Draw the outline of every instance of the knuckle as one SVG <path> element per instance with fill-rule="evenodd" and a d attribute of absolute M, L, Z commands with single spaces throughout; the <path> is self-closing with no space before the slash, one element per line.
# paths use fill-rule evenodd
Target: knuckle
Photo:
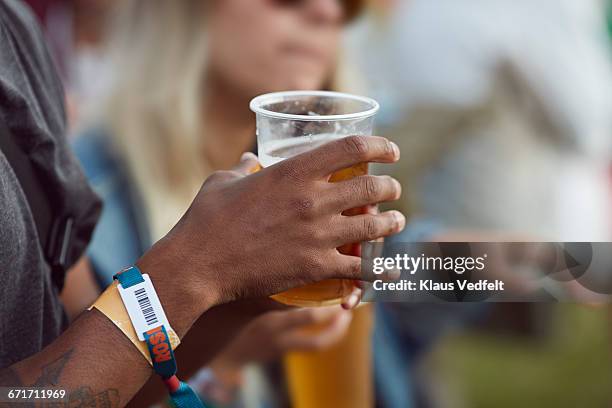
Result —
<path fill-rule="evenodd" d="M 328 241 L 329 239 L 330 234 L 327 229 L 323 228 L 314 228 L 311 233 L 312 238 L 314 243 L 324 243 Z"/>
<path fill-rule="evenodd" d="M 325 268 L 325 264 L 322 259 L 322 257 L 318 256 L 314 253 L 307 253 L 301 262 L 303 269 L 303 276 L 307 282 L 316 281 L 318 276 Z"/>
<path fill-rule="evenodd" d="M 395 156 L 395 152 L 392 142 L 387 139 L 383 139 L 383 149 L 386 156 L 391 156 L 391 157 Z"/>
<path fill-rule="evenodd" d="M 343 273 L 344 277 L 351 279 L 359 279 L 361 275 L 361 264 L 360 260 L 356 259 L 358 260 L 351 262 L 350 261 L 344 269 Z"/>
<path fill-rule="evenodd" d="M 344 147 L 347 152 L 348 153 L 358 158 L 366 158 L 369 150 L 369 146 L 367 141 L 365 137 L 361 136 L 349 136 L 344 139 Z"/>
<path fill-rule="evenodd" d="M 352 242 L 355 240 L 355 237 L 360 235 L 360 231 L 361 225 L 350 220 L 350 217 L 342 217 L 339 219 L 334 221 L 330 224 L 330 228 L 326 229 L 326 233 L 329 239 L 335 243 L 340 245 Z"/>
<path fill-rule="evenodd" d="M 392 216 L 392 221 L 388 223 L 387 229 L 387 233 L 391 233 L 394 231 L 398 230 L 400 227 L 400 219 L 394 216 Z"/>
<path fill-rule="evenodd" d="M 235 177 L 234 172 L 226 170 L 221 170 L 213 172 L 209 177 L 208 180 L 211 182 L 221 182 Z"/>
<path fill-rule="evenodd" d="M 296 161 L 285 161 L 277 166 L 277 170 L 276 173 L 281 180 L 289 181 L 296 184 L 300 184 L 304 181 L 304 176 L 303 172 L 299 166 Z"/>
<path fill-rule="evenodd" d="M 380 185 L 377 179 L 371 176 L 368 176 L 363 179 L 364 186 L 363 186 L 366 199 L 371 200 L 375 200 L 379 196 L 381 189 Z"/>
<path fill-rule="evenodd" d="M 340 224 L 335 228 L 331 228 L 329 231 L 331 240 L 336 243 L 344 243 L 349 242 L 355 235 L 354 231 L 355 227 L 350 224 L 346 225 L 347 224 Z"/>
<path fill-rule="evenodd" d="M 397 221 L 393 219 L 388 221 L 386 219 L 385 221 L 382 228 L 381 229 L 381 234 L 378 235 L 388 235 L 395 231 L 397 227 Z M 381 237 L 373 237 L 376 238 L 376 239 Z"/>
<path fill-rule="evenodd" d="M 315 201 L 311 197 L 306 196 L 291 200 L 291 206 L 292 208 L 300 219 L 308 221 L 312 219 L 314 215 L 314 211 Z"/>
<path fill-rule="evenodd" d="M 219 172 L 212 172 L 214 173 L 210 174 L 206 181 L 206 183 L 215 183 L 219 181 L 220 177 L 220 176 Z"/>
<path fill-rule="evenodd" d="M 372 239 L 370 238 L 375 238 L 377 237 L 378 229 L 379 231 L 378 224 L 376 218 L 372 217 L 368 217 L 364 219 L 364 223 L 363 230 L 367 238 Z"/>

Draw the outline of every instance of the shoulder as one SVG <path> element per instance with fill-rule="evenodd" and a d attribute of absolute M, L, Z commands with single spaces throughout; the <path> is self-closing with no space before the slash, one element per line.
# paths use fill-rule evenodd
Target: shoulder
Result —
<path fill-rule="evenodd" d="M 27 34 L 32 37 L 38 37 L 42 38 L 35 16 L 24 2 L 15 0 L 3 0 L 0 4 L 0 26 L 7 28 L 19 27 L 18 32 L 23 34 Z M 8 32 L 12 32 L 13 30 L 6 31 L 2 30 L 2 37 L 8 36 Z"/>
<path fill-rule="evenodd" d="M 12 86 L 15 93 L 28 99 L 38 99 L 42 102 L 50 102 L 45 105 L 45 110 L 50 110 L 62 120 L 64 115 L 63 103 L 58 103 L 63 97 L 64 90 L 53 59 L 46 45 L 46 40 L 38 20 L 24 1 L 15 0 L 1 0 L 0 5 L 0 60 L 2 64 L 0 68 L 0 77 L 5 86 Z"/>
<path fill-rule="evenodd" d="M 35 20 L 33 15 L 26 4 L 22 1 L 16 0 L 5 0 L 0 3 L 0 7 L 4 12 L 9 13 L 23 21 L 27 24 L 33 24 Z"/>
<path fill-rule="evenodd" d="M 2 29 L 1 39 L 8 42 L 10 40 L 15 41 L 28 47 L 29 52 L 44 55 L 45 59 L 49 57 L 46 47 L 45 37 L 38 20 L 30 8 L 24 1 L 18 0 L 4 0 L 0 2 L 0 25 Z M 52 64 L 51 59 L 47 62 Z"/>

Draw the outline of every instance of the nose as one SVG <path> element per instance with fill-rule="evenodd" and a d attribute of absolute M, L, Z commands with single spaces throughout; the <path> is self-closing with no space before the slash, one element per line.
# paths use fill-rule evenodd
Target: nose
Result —
<path fill-rule="evenodd" d="M 310 19 L 320 24 L 339 24 L 344 18 L 344 11 L 340 0 L 311 0 L 306 3 L 306 11 Z"/>

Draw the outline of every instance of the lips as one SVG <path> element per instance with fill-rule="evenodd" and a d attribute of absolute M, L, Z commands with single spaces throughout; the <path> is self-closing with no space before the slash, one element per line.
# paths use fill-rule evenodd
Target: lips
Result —
<path fill-rule="evenodd" d="M 283 52 L 287 55 L 294 57 L 303 59 L 310 60 L 317 63 L 322 64 L 326 62 L 326 54 L 316 48 L 307 46 L 299 45 L 288 45 L 283 48 Z"/>

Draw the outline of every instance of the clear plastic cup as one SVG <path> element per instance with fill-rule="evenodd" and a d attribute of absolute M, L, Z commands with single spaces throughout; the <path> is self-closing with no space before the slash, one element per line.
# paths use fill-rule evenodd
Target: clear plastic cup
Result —
<path fill-rule="evenodd" d="M 335 92 L 319 91 L 291 91 L 266 94 L 257 97 L 250 102 L 250 109 L 256 113 L 259 161 L 263 167 L 271 166 L 283 160 L 317 147 L 324 143 L 351 135 L 372 135 L 375 115 L 379 108 L 379 104 L 370 98 Z M 354 289 L 354 281 L 333 279 L 290 290 L 273 296 L 276 301 L 295 306 L 323 306 L 337 304 Z M 342 181 L 368 173 L 368 163 L 363 163 L 334 173 L 330 178 L 330 182 Z M 355 243 L 338 248 L 342 253 L 360 256 L 360 243 Z M 364 207 L 346 211 L 344 215 L 353 215 L 365 213 Z"/>

